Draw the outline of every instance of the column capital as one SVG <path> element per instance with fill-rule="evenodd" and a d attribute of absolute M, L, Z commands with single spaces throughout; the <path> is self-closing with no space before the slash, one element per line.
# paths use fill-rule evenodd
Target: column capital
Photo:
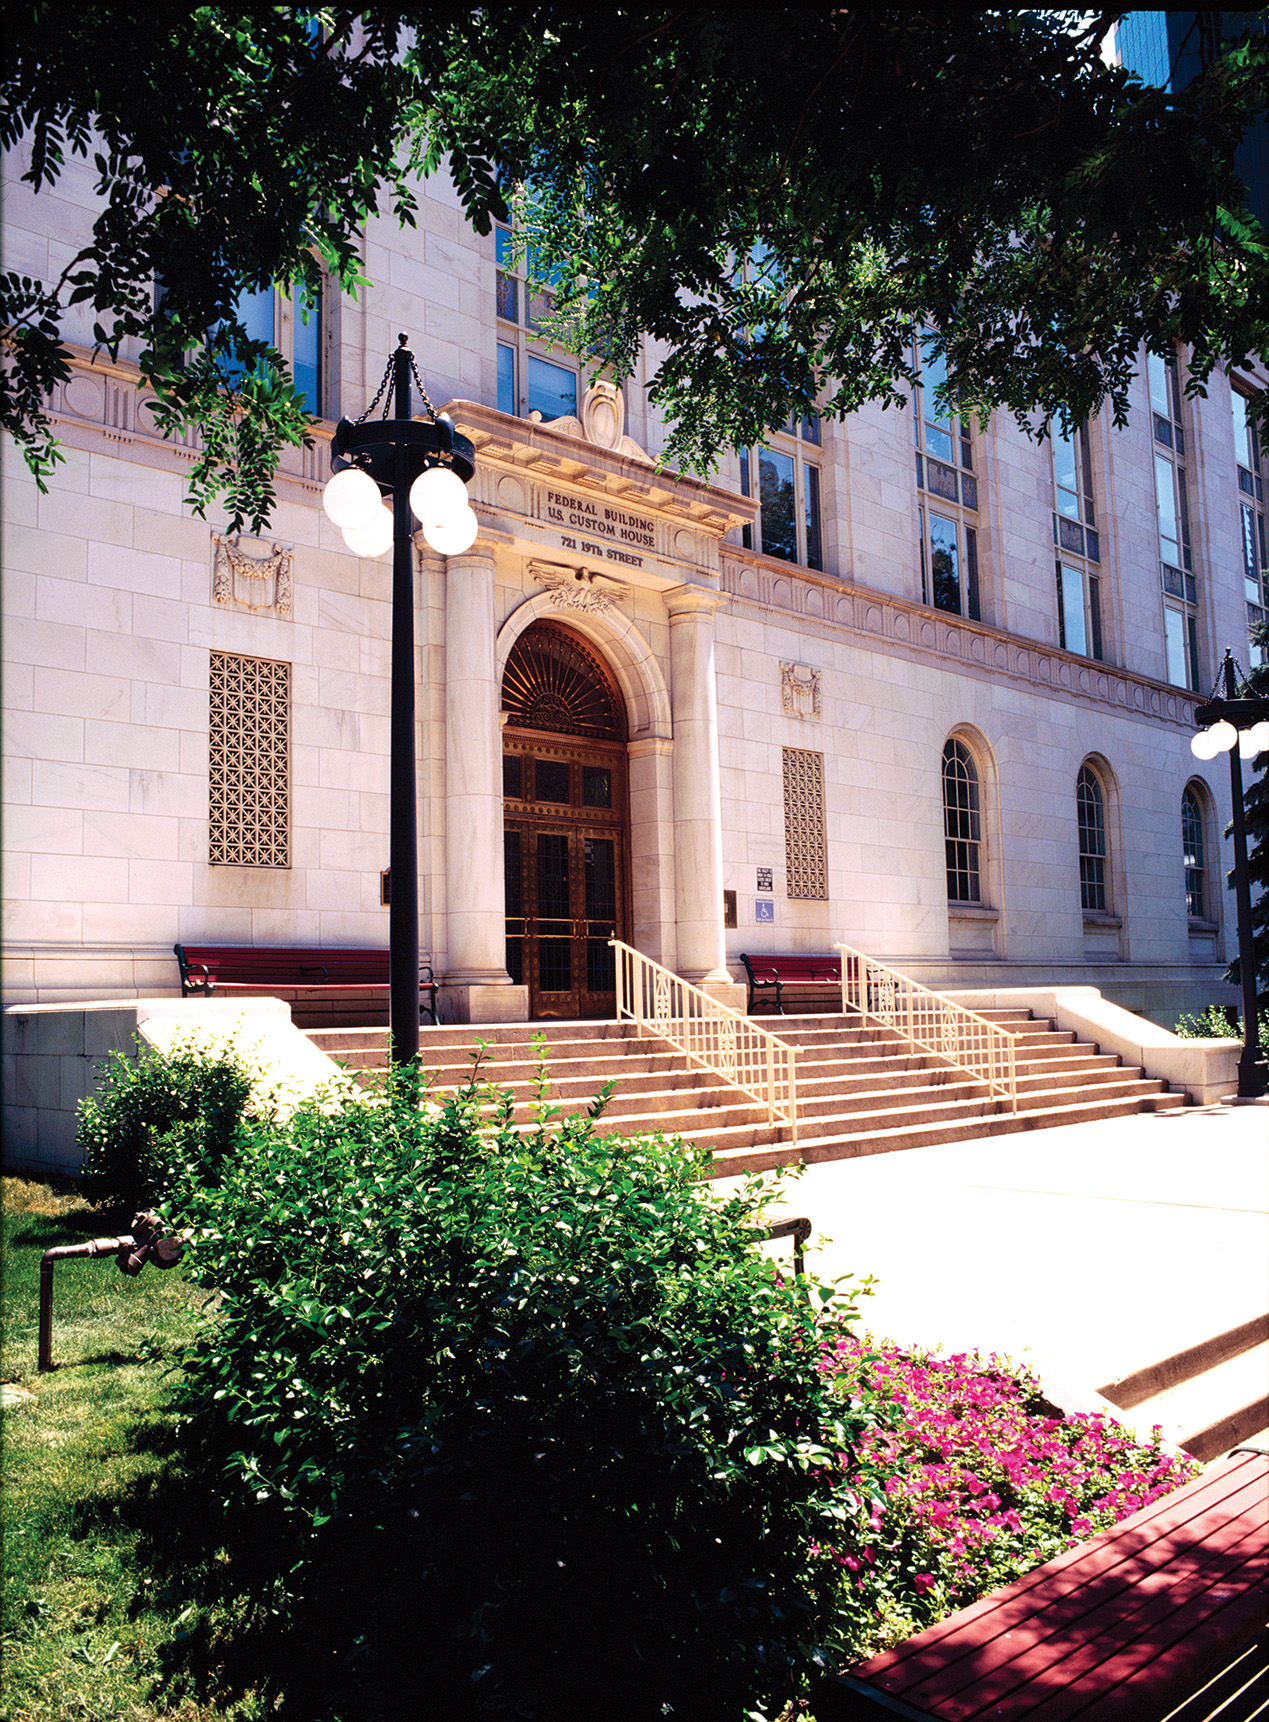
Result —
<path fill-rule="evenodd" d="M 729 602 L 729 595 L 715 589 L 688 584 L 668 589 L 663 595 L 671 619 L 683 616 L 711 614 Z"/>
<path fill-rule="evenodd" d="M 492 546 L 485 546 L 479 538 L 472 547 L 460 554 L 442 558 L 448 570 L 455 573 L 492 571 L 494 564 L 494 554 Z"/>
<path fill-rule="evenodd" d="M 632 758 L 638 758 L 657 755 L 670 756 L 675 751 L 672 736 L 654 736 L 635 739 L 627 743 L 627 755 Z"/>

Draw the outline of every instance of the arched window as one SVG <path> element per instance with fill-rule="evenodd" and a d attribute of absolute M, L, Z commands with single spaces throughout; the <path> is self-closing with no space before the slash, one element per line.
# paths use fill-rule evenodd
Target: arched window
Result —
<path fill-rule="evenodd" d="M 981 828 L 979 778 L 973 756 L 962 742 L 954 738 L 948 740 L 943 750 L 942 773 L 947 889 L 949 902 L 981 902 Z"/>
<path fill-rule="evenodd" d="M 1109 907 L 1107 889 L 1107 849 L 1104 793 L 1100 781 L 1087 764 L 1080 771 L 1077 783 L 1077 803 L 1081 905 L 1085 911 L 1107 911 Z"/>
<path fill-rule="evenodd" d="M 1205 920 L 1209 918 L 1207 904 L 1203 808 L 1196 793 L 1188 787 L 1183 793 L 1181 812 L 1187 914 L 1190 919 Z"/>

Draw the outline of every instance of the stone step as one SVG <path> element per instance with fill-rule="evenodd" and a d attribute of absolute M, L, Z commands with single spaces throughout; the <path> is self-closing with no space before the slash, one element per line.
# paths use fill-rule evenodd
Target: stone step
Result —
<path fill-rule="evenodd" d="M 864 1049 L 861 1054 L 843 1054 L 840 1048 L 826 1047 L 798 1052 L 799 1084 L 835 1082 L 848 1089 L 858 1082 L 919 1077 L 923 1072 L 956 1071 L 931 1054 Z M 630 1037 L 603 1042 L 601 1047 L 590 1041 L 558 1042 L 550 1047 L 545 1063 L 552 1082 L 580 1077 L 589 1079 L 653 1068 L 657 1060 L 668 1070 L 681 1056 L 664 1042 Z M 1064 1043 L 1050 1052 L 1029 1052 L 1018 1059 L 1017 1072 L 1023 1082 L 1059 1072 L 1084 1072 L 1117 1067 L 1117 1057 Z M 490 1081 L 517 1081 L 537 1071 L 539 1062 L 531 1048 L 499 1046 L 481 1061 L 481 1074 Z M 471 1048 L 425 1048 L 437 1056 L 423 1059 L 426 1071 L 442 1086 L 457 1085 L 469 1079 L 472 1067 Z M 367 1069 L 383 1065 L 385 1049 L 362 1046 L 352 1040 L 336 1041 L 333 1031 L 321 1037 L 329 1054 L 351 1068 Z"/>
<path fill-rule="evenodd" d="M 1269 1340 L 1223 1358 L 1187 1380 L 1180 1381 L 1121 1413 L 1122 1420 L 1143 1435 L 1159 1424 L 1165 1437 L 1206 1464 L 1262 1431 L 1269 1422 Z"/>
<path fill-rule="evenodd" d="M 1197 1344 L 1100 1386 L 1097 1391 L 1121 1409 L 1127 1411 L 1186 1381 L 1196 1378 L 1223 1362 L 1269 1341 L 1269 1313 L 1251 1319 Z"/>
<path fill-rule="evenodd" d="M 832 1014 L 763 1021 L 797 1047 L 800 1144 L 792 1146 L 787 1125 L 770 1123 L 765 1105 L 696 1066 L 663 1040 L 633 1034 L 629 1023 L 560 1021 L 540 1024 L 448 1025 L 420 1030 L 420 1057 L 438 1095 L 463 1087 L 471 1080 L 477 1043 L 483 1043 L 479 1077 L 512 1093 L 516 1128 L 532 1128 L 543 1060 L 547 1078 L 546 1104 L 584 1111 L 606 1081 L 616 1084 L 598 1128 L 606 1134 L 670 1134 L 714 1151 L 719 1173 L 790 1162 L 846 1157 L 1147 1110 L 1171 1110 L 1185 1102 L 1136 1070 L 1019 1011 L 997 1012 L 1017 1033 L 1018 1112 L 981 1082 L 937 1057 L 914 1049 L 891 1029 Z M 315 1030 L 310 1038 L 366 1084 L 386 1065 L 386 1030 Z"/>
<path fill-rule="evenodd" d="M 873 1061 L 875 1068 L 863 1074 L 845 1063 L 804 1067 L 799 1071 L 798 1094 L 804 1117 L 812 1117 L 828 1111 L 869 1110 L 901 1092 L 910 1103 L 932 1091 L 944 1099 L 977 1092 L 982 1085 L 956 1067 L 909 1060 Z M 622 1111 L 672 1107 L 718 1083 L 704 1071 L 683 1068 L 675 1053 L 624 1052 L 619 1057 L 614 1055 L 604 1059 L 550 1060 L 548 1098 L 554 1102 L 590 1101 L 606 1080 L 615 1080 L 619 1097 L 638 1097 L 640 1105 L 620 1106 Z M 1142 1071 L 1119 1066 L 1116 1059 L 1110 1057 L 1066 1062 L 1060 1074 L 1063 1084 L 1082 1089 L 1109 1080 L 1119 1082 L 1141 1081 Z M 521 1104 L 536 1094 L 537 1061 L 527 1060 L 498 1061 L 482 1066 L 484 1080 L 510 1090 Z M 434 1093 L 446 1093 L 465 1085 L 471 1075 L 471 1064 L 443 1066 L 429 1072 Z M 1046 1068 L 1018 1073 L 1019 1094 L 1024 1098 L 1052 1087 L 1058 1073 Z M 343 1054 L 345 1066 L 358 1072 L 380 1068 L 373 1054 Z M 716 1105 L 712 1097 L 692 1104 Z"/>
<path fill-rule="evenodd" d="M 978 1138 L 1135 1115 L 1145 1110 L 1174 1110 L 1186 1104 L 1184 1096 L 1164 1094 L 1149 1097 L 1144 1105 L 1139 1096 L 1061 1104 L 1030 1110 L 1009 1111 L 1006 1103 L 995 1102 L 996 1109 L 972 1116 L 916 1125 L 893 1124 L 886 1128 L 828 1136 L 804 1136 L 796 1146 L 786 1141 L 728 1149 L 721 1144 L 710 1170 L 710 1176 L 729 1176 L 777 1169 L 803 1161 L 809 1164 L 967 1141 Z"/>
<path fill-rule="evenodd" d="M 877 1095 L 873 1105 L 843 1107 L 824 1100 L 800 1112 L 798 1147 L 792 1147 L 788 1126 L 769 1123 L 765 1105 L 728 1086 L 690 1091 L 690 1105 L 684 1092 L 616 1096 L 597 1123 L 601 1134 L 635 1135 L 661 1132 L 727 1156 L 770 1147 L 779 1151 L 782 1163 L 802 1157 L 810 1161 L 839 1156 L 820 1152 L 823 1143 L 868 1142 L 860 1152 L 888 1152 L 892 1147 L 921 1146 L 967 1134 L 993 1134 L 1002 1128 L 1033 1128 L 1036 1120 L 1057 1112 L 1055 1122 L 1068 1123 L 1150 1110 L 1171 1110 L 1182 1098 L 1162 1092 L 1162 1083 L 1140 1080 L 1080 1091 L 1077 1105 L 1063 1089 L 1021 1098 L 1017 1115 L 1007 1112 L 1007 1102 L 987 1094 L 981 1084 L 966 1083 L 953 1089 L 930 1089 L 895 1108 L 892 1095 Z M 514 1120 L 519 1129 L 533 1126 L 532 1102 L 527 1096 L 515 1107 Z M 999 1123 L 1002 1116 L 1019 1122 L 1008 1126 Z"/>

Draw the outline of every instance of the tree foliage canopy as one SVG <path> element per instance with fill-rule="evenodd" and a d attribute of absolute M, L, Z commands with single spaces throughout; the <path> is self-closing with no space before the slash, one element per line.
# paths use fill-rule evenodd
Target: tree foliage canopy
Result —
<path fill-rule="evenodd" d="M 68 302 L 89 303 L 105 350 L 134 335 L 167 425 L 202 425 L 207 451 L 193 482 L 197 506 L 224 488 L 235 519 L 268 513 L 271 468 L 282 442 L 303 437 L 307 420 L 279 355 L 251 343 L 234 309 L 241 289 L 316 282 L 319 258 L 346 290 L 360 285 L 358 231 L 374 211 L 413 221 L 418 177 L 447 165 L 467 216 L 482 233 L 511 206 L 572 345 L 628 375 L 647 336 L 660 363 L 650 392 L 673 426 L 665 458 L 698 469 L 813 401 L 830 416 L 903 396 L 914 322 L 930 326 L 946 349 L 950 389 L 965 413 L 1007 408 L 1026 424 L 1083 418 L 1107 400 L 1121 422 L 1141 343 L 1161 352 L 1186 342 L 1192 383 L 1269 347 L 1269 240 L 1247 211 L 1233 152 L 1268 100 L 1269 40 L 1263 31 L 1228 49 L 1180 94 L 1154 90 L 1100 60 L 1099 43 L 1114 14 L 882 9 L 683 9 L 166 7 L 148 14 L 145 32 L 122 32 L 116 8 L 38 2 L 10 12 L 0 137 L 28 149 L 31 184 L 51 187 L 72 151 L 93 160 L 103 205 L 89 242 L 55 282 L 3 277 L 6 370 L 0 409 L 39 475 L 55 457 L 41 403 L 66 366 L 57 319 Z"/>

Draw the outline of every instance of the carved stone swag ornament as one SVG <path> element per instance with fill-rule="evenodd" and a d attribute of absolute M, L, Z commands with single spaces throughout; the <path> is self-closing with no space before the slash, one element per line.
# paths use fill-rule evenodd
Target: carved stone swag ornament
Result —
<path fill-rule="evenodd" d="M 294 547 L 238 535 L 230 537 L 213 532 L 212 596 L 214 602 L 225 605 L 236 604 L 256 610 L 265 610 L 288 619 L 292 614 L 293 592 L 292 575 Z"/>

